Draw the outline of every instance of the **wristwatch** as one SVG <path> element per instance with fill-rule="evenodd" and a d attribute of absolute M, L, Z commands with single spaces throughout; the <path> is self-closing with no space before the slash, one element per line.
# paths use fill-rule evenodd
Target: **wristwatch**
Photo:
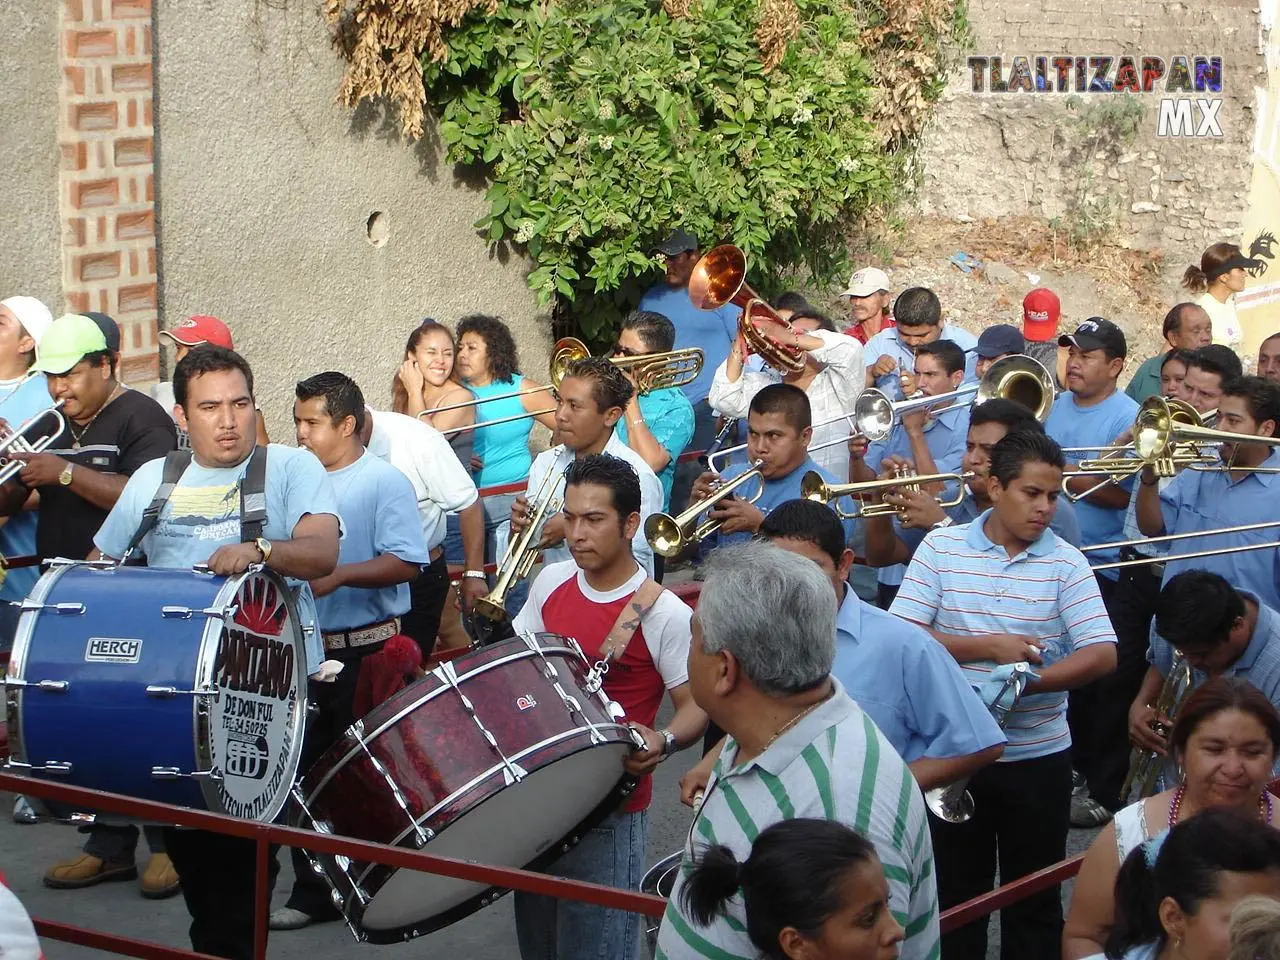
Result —
<path fill-rule="evenodd" d="M 935 530 L 947 527 L 953 525 L 953 519 L 948 516 L 935 523 L 931 528 Z"/>
<path fill-rule="evenodd" d="M 74 464 L 68 463 L 59 475 L 58 480 L 59 484 L 63 486 L 69 486 L 72 482 Z"/>
<path fill-rule="evenodd" d="M 272 550 L 272 545 L 270 541 L 262 537 L 257 537 L 254 542 L 262 556 L 263 563 L 269 563 Z"/>
<path fill-rule="evenodd" d="M 665 730 L 657 731 L 664 741 L 661 755 L 664 760 L 675 753 L 677 749 L 677 743 L 675 735 L 669 730 Z"/>

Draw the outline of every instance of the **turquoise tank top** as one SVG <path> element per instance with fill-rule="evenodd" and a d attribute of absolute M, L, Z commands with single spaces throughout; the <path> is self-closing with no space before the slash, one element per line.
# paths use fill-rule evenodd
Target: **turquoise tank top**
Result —
<path fill-rule="evenodd" d="M 474 454 L 484 464 L 475 479 L 479 487 L 511 483 L 527 478 L 532 462 L 528 441 L 534 422 L 532 416 L 489 427 L 483 427 L 474 431 Z M 494 381 L 484 386 L 467 385 L 479 402 L 476 411 L 476 423 L 520 415 L 524 410 L 520 397 L 492 400 L 486 398 L 520 390 L 522 375 L 517 373 L 511 381 Z"/>

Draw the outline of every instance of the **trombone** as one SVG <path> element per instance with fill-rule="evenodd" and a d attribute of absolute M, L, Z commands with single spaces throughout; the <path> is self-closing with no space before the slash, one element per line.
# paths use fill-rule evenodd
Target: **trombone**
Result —
<path fill-rule="evenodd" d="M 1280 520 L 1211 529 L 1168 534 L 1154 537 L 1084 546 L 1079 548 L 1081 553 L 1086 553 L 1174 541 L 1196 537 L 1204 537 L 1243 533 L 1280 527 Z M 1214 548 L 1180 554 L 1162 555 L 1091 565 L 1092 570 L 1115 569 L 1152 563 L 1162 563 L 1264 549 L 1280 549 L 1280 540 L 1228 547 Z"/>
<path fill-rule="evenodd" d="M 841 519 L 851 519 L 887 516 L 899 512 L 899 508 L 882 501 L 864 505 L 854 512 L 846 511 L 839 506 L 838 499 L 849 496 L 859 500 L 863 494 L 873 494 L 895 488 L 919 489 L 921 484 L 956 481 L 959 489 L 953 498 L 948 500 L 934 497 L 940 507 L 947 508 L 958 506 L 964 499 L 968 479 L 972 478 L 973 473 L 919 475 L 904 473 L 897 477 L 839 484 L 828 484 L 818 472 L 810 471 L 802 477 L 800 493 L 802 498 L 829 505 Z"/>
<path fill-rule="evenodd" d="M 1191 690 L 1192 670 L 1181 651 L 1175 650 L 1171 669 L 1162 686 L 1155 703 L 1151 705 L 1156 713 L 1157 719 L 1151 729 L 1161 737 L 1167 737 L 1183 701 Z M 1133 787 L 1139 785 L 1138 799 L 1153 795 L 1161 770 L 1163 757 L 1152 749 L 1140 749 L 1135 747 L 1131 753 L 1130 766 L 1119 795 L 1123 803 L 1127 802 Z"/>
<path fill-rule="evenodd" d="M 755 503 L 764 492 L 764 478 L 759 468 L 763 461 L 757 459 L 750 469 L 729 481 L 719 484 L 710 495 L 674 517 L 665 513 L 654 513 L 645 520 L 644 531 L 647 540 L 656 553 L 667 558 L 675 557 L 693 543 L 705 539 L 718 530 L 723 521 L 709 519 L 700 525 L 695 525 L 698 517 L 731 495 L 740 487 L 753 478 L 759 481 L 757 492 L 746 502 Z"/>
<path fill-rule="evenodd" d="M 694 381 L 701 372 L 704 360 L 703 351 L 699 348 L 683 348 L 670 351 L 619 357 L 606 357 L 613 364 L 632 375 L 638 394 L 645 395 L 655 390 L 684 386 Z M 565 337 L 556 343 L 550 366 L 550 375 L 553 388 L 558 389 L 571 364 L 591 356 L 587 346 L 577 338 Z"/>
<path fill-rule="evenodd" d="M 29 418 L 0 439 L 0 484 L 7 482 L 19 474 L 25 465 L 23 461 L 8 459 L 4 456 L 10 452 L 27 453 L 38 453 L 48 448 L 66 428 L 66 420 L 60 409 L 64 402 L 60 400 L 51 406 Z M 32 440 L 26 439 L 25 434 L 43 419 L 53 417 L 56 428 Z"/>
<path fill-rule="evenodd" d="M 538 560 L 541 552 L 538 543 L 545 520 L 560 509 L 562 501 L 555 493 L 558 481 L 564 475 L 549 471 L 540 484 L 532 502 L 533 510 L 526 525 L 519 535 L 510 542 L 497 568 L 495 586 L 487 595 L 476 600 L 474 606 L 476 613 L 494 622 L 501 622 L 508 617 L 505 605 L 512 589 L 521 580 L 527 577 Z"/>

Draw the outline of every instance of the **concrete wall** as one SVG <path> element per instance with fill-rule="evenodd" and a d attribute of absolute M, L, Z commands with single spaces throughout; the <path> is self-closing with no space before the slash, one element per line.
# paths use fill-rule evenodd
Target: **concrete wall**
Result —
<path fill-rule="evenodd" d="M 952 77 L 923 151 L 923 209 L 950 217 L 1062 216 L 1084 170 L 1091 175 L 1090 196 L 1114 198 L 1123 216 L 1121 233 L 1133 247 L 1163 250 L 1170 265 L 1179 272 L 1209 244 L 1227 237 L 1238 243 L 1251 174 L 1254 85 L 1265 80 L 1256 4 L 1249 0 L 1221 0 L 1212 4 L 1166 3 L 1161 0 L 1134 0 L 1122 8 L 1105 0 L 971 0 L 968 13 L 976 36 L 974 55 L 1002 55 L 1006 76 L 1014 55 L 1137 56 L 1222 56 L 1224 102 L 1219 113 L 1223 136 L 1217 140 L 1156 138 L 1157 116 L 1163 81 L 1140 98 L 1146 109 L 1138 139 L 1110 156 L 1071 158 L 1080 138 L 1063 94 L 972 93 L 967 65 Z M 1085 105 L 1121 95 L 1097 94 L 1084 97 Z"/>
<path fill-rule="evenodd" d="M 58 314 L 63 306 L 58 198 L 59 36 L 59 5 L 51 0 L 20 0 L 0 4 L 0 33 L 10 54 L 0 59 L 0 177 L 0 206 L 5 211 L 0 226 L 0 298 L 23 293 L 41 298 Z"/>
<path fill-rule="evenodd" d="M 343 64 L 331 49 L 316 0 L 276 0 L 272 3 L 156 0 L 157 164 L 162 326 L 191 313 L 213 313 L 229 323 L 258 380 L 258 393 L 274 438 L 292 439 L 291 408 L 295 381 L 314 372 L 336 368 L 358 379 L 373 404 L 383 405 L 409 329 L 424 315 L 451 323 L 464 313 L 482 311 L 504 316 L 521 344 L 522 366 L 533 377 L 545 376 L 550 326 L 525 284 L 526 261 L 491 252 L 470 225 L 483 213 L 481 181 L 461 182 L 432 138 L 409 147 L 375 109 L 352 112 L 334 102 Z M 381 247 L 369 242 L 368 219 L 377 212 L 390 231 Z"/>

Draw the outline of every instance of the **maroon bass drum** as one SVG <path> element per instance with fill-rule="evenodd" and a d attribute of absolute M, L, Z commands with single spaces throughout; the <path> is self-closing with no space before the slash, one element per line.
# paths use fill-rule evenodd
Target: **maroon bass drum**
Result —
<path fill-rule="evenodd" d="M 640 744 L 637 734 L 622 722 L 623 710 L 589 684 L 590 666 L 575 640 L 545 633 L 514 637 L 445 662 L 355 723 L 311 768 L 292 792 L 291 821 L 295 826 L 492 865 L 539 869 L 563 854 L 582 834 L 617 809 L 636 784 L 624 771 L 623 760 Z M 327 877 L 335 899 L 357 939 L 374 943 L 401 943 L 464 918 L 509 891 L 473 882 L 313 853 L 313 868 Z"/>

